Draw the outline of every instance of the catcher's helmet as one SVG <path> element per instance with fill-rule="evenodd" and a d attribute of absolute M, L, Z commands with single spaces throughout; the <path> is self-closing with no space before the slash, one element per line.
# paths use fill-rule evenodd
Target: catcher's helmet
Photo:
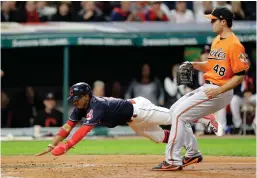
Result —
<path fill-rule="evenodd" d="M 91 88 L 87 83 L 83 82 L 79 82 L 81 83 L 77 83 L 73 85 L 70 89 L 69 98 L 68 96 L 68 101 L 73 101 L 78 100 L 83 96 L 88 94 L 91 98 L 92 94 Z"/>

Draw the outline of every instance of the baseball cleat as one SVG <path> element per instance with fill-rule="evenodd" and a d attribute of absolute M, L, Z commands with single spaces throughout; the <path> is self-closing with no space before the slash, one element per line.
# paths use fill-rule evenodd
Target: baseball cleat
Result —
<path fill-rule="evenodd" d="M 154 171 L 180 171 L 182 170 L 182 166 L 174 165 L 170 164 L 165 161 L 163 161 L 163 162 L 156 166 L 151 169 Z"/>
<path fill-rule="evenodd" d="M 221 125 L 216 119 L 214 115 L 215 114 L 209 114 L 209 115 L 202 117 L 208 120 L 210 120 L 209 125 L 208 123 L 207 127 L 209 126 L 212 131 L 218 136 L 222 136 L 223 134 L 223 129 Z"/>
<path fill-rule="evenodd" d="M 183 167 L 185 167 L 192 164 L 196 164 L 202 161 L 203 159 L 202 155 L 198 156 L 192 157 L 186 157 L 184 156 L 182 161 L 183 165 Z"/>

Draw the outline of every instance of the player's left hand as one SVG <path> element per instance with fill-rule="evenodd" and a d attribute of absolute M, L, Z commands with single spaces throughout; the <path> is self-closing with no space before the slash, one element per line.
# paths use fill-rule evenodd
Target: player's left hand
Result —
<path fill-rule="evenodd" d="M 55 146 L 51 144 L 50 145 L 49 143 L 48 148 L 47 147 L 44 151 L 37 154 L 34 156 L 41 156 L 50 152 L 54 149 Z"/>
<path fill-rule="evenodd" d="M 55 147 L 53 147 L 55 148 L 51 151 L 52 155 L 57 156 L 59 156 L 67 152 L 71 147 L 68 143 L 61 143 L 61 142 Z"/>
<path fill-rule="evenodd" d="M 208 88 L 204 90 L 204 91 L 208 98 L 213 98 L 220 94 L 219 88 Z"/>

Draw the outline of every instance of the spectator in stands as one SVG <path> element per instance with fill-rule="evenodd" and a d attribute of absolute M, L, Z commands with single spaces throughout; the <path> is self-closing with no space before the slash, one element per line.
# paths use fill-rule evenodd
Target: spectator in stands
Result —
<path fill-rule="evenodd" d="M 129 16 L 131 12 L 130 10 L 131 6 L 131 2 L 129 1 L 122 1 L 120 2 L 121 6 L 120 8 L 114 8 L 111 15 L 111 21 L 127 21 Z"/>
<path fill-rule="evenodd" d="M 26 9 L 22 8 L 18 11 L 18 21 L 21 22 L 29 22 L 27 23 L 36 22 L 40 22 L 40 20 L 41 20 L 37 11 L 35 2 L 33 1 L 27 1 L 25 5 L 25 8 Z"/>
<path fill-rule="evenodd" d="M 160 7 L 162 11 L 163 13 L 164 11 L 164 14 L 168 17 L 170 10 L 168 6 L 163 2 L 162 2 Z"/>
<path fill-rule="evenodd" d="M 240 113 L 243 120 L 241 129 L 241 133 L 243 133 L 244 129 L 243 124 L 244 124 L 244 120 L 245 118 L 246 130 L 247 131 L 254 129 L 254 130 L 256 134 L 256 94 L 254 94 L 250 91 L 245 91 L 244 93 L 243 102 L 240 108 L 241 113 Z M 250 126 L 252 127 L 249 127 Z"/>
<path fill-rule="evenodd" d="M 102 81 L 95 81 L 93 85 L 93 95 L 101 97 L 105 96 L 105 83 Z"/>
<path fill-rule="evenodd" d="M 165 106 L 166 108 L 170 108 L 172 104 L 173 104 L 180 98 L 184 95 L 184 85 L 177 86 L 177 71 L 179 66 L 176 63 L 174 66 L 173 64 L 171 71 L 171 75 L 165 78 L 164 81 L 164 90 L 166 95 L 165 100 Z"/>
<path fill-rule="evenodd" d="M 127 93 L 126 91 L 125 98 L 127 99 L 135 97 L 141 96 L 146 98 L 156 105 L 164 105 L 164 91 L 160 81 L 157 77 L 153 77 L 151 71 L 149 64 L 145 64 L 142 66 L 141 77 L 139 80 L 133 80 L 128 88 Z"/>
<path fill-rule="evenodd" d="M 34 120 L 37 115 L 37 111 L 38 111 L 44 108 L 43 103 L 40 99 L 37 94 L 32 87 L 29 86 L 16 93 L 16 96 L 12 99 L 10 103 L 11 111 L 11 119 L 10 123 L 11 127 L 15 128 L 28 127 L 32 126 L 34 122 Z"/>
<path fill-rule="evenodd" d="M 11 113 L 9 105 L 10 100 L 9 99 L 8 95 L 3 91 L 1 91 L 1 128 L 11 127 L 10 126 L 10 121 Z"/>
<path fill-rule="evenodd" d="M 119 98 L 123 99 L 124 97 L 124 95 L 122 89 L 121 83 L 119 81 L 115 81 L 112 86 L 111 89 L 111 97 L 118 98 Z"/>
<path fill-rule="evenodd" d="M 85 1 L 81 2 L 82 7 L 82 11 L 81 9 L 78 14 L 79 18 L 79 21 L 92 22 L 104 21 L 104 17 L 102 11 L 98 8 L 96 7 L 95 2 L 91 1 Z"/>
<path fill-rule="evenodd" d="M 97 7 L 102 11 L 105 21 L 109 21 L 111 20 L 110 15 L 113 9 L 112 3 L 116 2 L 114 1 L 97 1 L 99 2 L 95 2 Z"/>
<path fill-rule="evenodd" d="M 65 2 L 51 1 L 52 2 L 40 1 L 36 2 L 36 10 L 34 10 L 35 2 L 31 1 L 8 1 L 9 7 L 11 9 L 10 16 L 5 2 L 2 2 L 2 21 L 34 22 L 42 22 L 51 20 L 53 17 L 54 21 L 74 21 L 78 20 L 83 21 L 142 21 L 146 20 L 149 21 L 166 21 L 166 17 L 172 21 L 179 23 L 185 23 L 194 21 L 194 17 L 192 11 L 192 4 L 196 15 L 196 22 L 205 22 L 207 21 L 202 14 L 210 13 L 210 9 L 217 7 L 227 7 L 235 12 L 235 20 L 256 20 L 256 2 L 243 2 L 230 1 L 232 2 L 224 1 L 203 1 L 205 2 L 197 1 L 193 2 L 187 1 L 169 1 L 159 2 L 154 1 L 150 2 L 144 1 L 127 2 L 123 1 L 111 1 L 107 2 L 103 1 L 95 1 L 91 2 L 89 1 L 77 2 L 63 1 Z M 19 8 L 18 14 L 14 13 L 17 19 L 7 18 L 12 17 L 12 12 L 16 12 Z M 79 13 L 80 19 L 77 13 L 80 8 L 81 3 L 83 8 Z M 61 7 L 61 13 L 55 13 L 59 7 Z M 148 5 L 149 3 L 151 5 L 150 10 Z M 69 13 L 72 17 L 67 17 Z M 74 14 L 73 13 L 74 8 L 76 10 Z M 5 13 L 3 13 L 3 9 L 5 9 Z M 54 7 L 58 5 L 58 8 Z M 147 15 L 142 15 L 147 13 Z M 84 19 L 83 13 L 85 17 Z"/>
<path fill-rule="evenodd" d="M 209 14 L 211 14 L 212 10 L 213 10 L 212 1 L 203 1 L 201 2 L 202 4 L 202 8 L 199 8 L 195 13 L 196 22 L 201 23 L 208 23 L 209 21 L 208 19 L 204 17 L 204 15 Z"/>
<path fill-rule="evenodd" d="M 203 2 L 205 1 L 193 1 L 192 4 L 193 2 L 193 6 L 192 11 L 196 13 L 200 11 L 203 11 Z"/>
<path fill-rule="evenodd" d="M 1 9 L 1 22 L 12 22 L 16 21 L 16 13 L 14 12 L 17 12 L 13 10 L 12 11 L 11 6 L 9 1 L 2 1 L 1 6 L 2 4 Z"/>
<path fill-rule="evenodd" d="M 163 12 L 161 8 L 161 3 L 163 2 L 157 1 L 152 1 L 151 3 L 151 7 L 146 14 L 146 21 L 168 21 L 168 19 L 164 12 Z"/>
<path fill-rule="evenodd" d="M 37 115 L 37 112 L 43 108 L 44 107 L 43 104 L 42 100 L 40 99 L 38 95 L 35 91 L 33 87 L 29 86 L 25 88 L 25 91 L 26 97 L 29 107 L 31 107 L 32 114 L 31 116 L 32 118 L 30 120 L 30 125 L 32 125 Z"/>
<path fill-rule="evenodd" d="M 234 14 L 234 20 L 244 20 L 245 16 L 245 15 L 243 11 L 241 6 L 241 2 L 239 1 L 233 1 L 231 2 L 232 6 L 232 11 Z"/>
<path fill-rule="evenodd" d="M 245 15 L 245 20 L 251 20 L 256 21 L 256 1 L 241 1 L 243 11 Z"/>
<path fill-rule="evenodd" d="M 180 23 L 184 23 L 193 22 L 195 20 L 194 17 L 193 12 L 191 10 L 187 9 L 186 4 L 186 2 L 184 1 L 177 1 L 176 4 L 176 9 L 171 10 L 168 17 L 169 17 L 169 20 L 173 22 Z"/>
<path fill-rule="evenodd" d="M 245 95 L 246 97 L 245 98 L 249 98 L 247 96 L 252 95 L 255 89 L 254 90 L 254 85 L 253 80 L 250 76 L 246 75 L 243 82 L 239 86 L 234 89 L 234 95 L 231 101 L 230 106 L 234 127 L 234 129 L 235 133 L 239 133 L 240 129 L 242 125 L 243 118 L 241 116 L 240 112 L 240 108 L 243 104 L 244 103 L 244 93 L 246 93 Z"/>
<path fill-rule="evenodd" d="M 72 13 L 70 5 L 68 2 L 61 2 L 58 7 L 57 9 L 57 13 L 54 15 L 53 15 L 51 20 L 54 21 L 60 21 L 58 22 L 65 21 L 70 22 L 75 20 L 75 19 Z"/>
<path fill-rule="evenodd" d="M 57 11 L 55 7 L 48 6 L 47 2 L 45 1 L 37 1 L 36 6 L 37 6 L 37 10 L 40 18 L 42 22 L 50 20 L 51 16 L 52 16 L 57 13 L 55 12 Z"/>
<path fill-rule="evenodd" d="M 2 78 L 4 75 L 4 71 L 0 69 L 0 74 Z"/>
<path fill-rule="evenodd" d="M 252 62 L 249 58 L 249 63 L 251 64 L 246 76 L 245 77 L 242 83 L 234 89 L 234 95 L 232 99 L 230 104 L 230 108 L 232 116 L 233 125 L 233 129 L 232 130 L 229 126 L 228 129 L 230 129 L 234 132 L 233 133 L 239 134 L 242 130 L 242 120 L 243 118 L 241 114 L 241 108 L 247 99 L 248 100 L 252 100 L 251 103 L 257 103 L 253 101 L 255 100 L 256 102 L 256 93 L 255 95 L 256 89 L 256 79 L 256 72 L 255 65 L 252 64 L 253 60 Z M 246 97 L 249 96 L 252 95 L 252 97 Z M 246 58 L 248 58 L 247 55 Z"/>
<path fill-rule="evenodd" d="M 163 1 L 163 3 L 165 3 L 168 7 L 170 9 L 175 9 L 176 7 L 176 2 L 178 1 Z M 187 9 L 193 10 L 193 3 L 198 2 L 196 1 L 185 1 L 186 3 Z"/>
<path fill-rule="evenodd" d="M 53 93 L 48 93 L 45 98 L 43 102 L 44 102 L 45 107 L 44 109 L 39 111 L 37 117 L 36 117 L 34 125 L 39 125 L 42 127 L 57 127 L 62 126 L 63 122 L 63 114 L 59 111 L 56 108 L 56 101 L 55 97 Z"/>
<path fill-rule="evenodd" d="M 9 3 L 10 9 L 13 11 L 17 12 L 16 1 L 8 1 Z"/>
<path fill-rule="evenodd" d="M 137 1 L 132 4 L 133 5 L 132 8 L 132 13 L 129 15 L 128 20 L 129 21 L 143 21 L 147 20 L 145 19 L 147 11 L 151 8 L 148 6 L 146 1 Z"/>
<path fill-rule="evenodd" d="M 230 9 L 228 10 L 232 10 L 232 9 L 231 5 L 226 2 L 228 1 L 214 1 L 213 4 L 214 8 L 219 7 L 224 7 Z"/>

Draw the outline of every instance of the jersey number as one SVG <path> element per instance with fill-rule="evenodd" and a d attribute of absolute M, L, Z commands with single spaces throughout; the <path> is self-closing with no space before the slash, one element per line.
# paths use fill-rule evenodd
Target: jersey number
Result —
<path fill-rule="evenodd" d="M 224 76 L 226 69 L 224 67 L 220 67 L 217 63 L 217 65 L 214 65 L 216 66 L 212 69 L 221 76 Z"/>

